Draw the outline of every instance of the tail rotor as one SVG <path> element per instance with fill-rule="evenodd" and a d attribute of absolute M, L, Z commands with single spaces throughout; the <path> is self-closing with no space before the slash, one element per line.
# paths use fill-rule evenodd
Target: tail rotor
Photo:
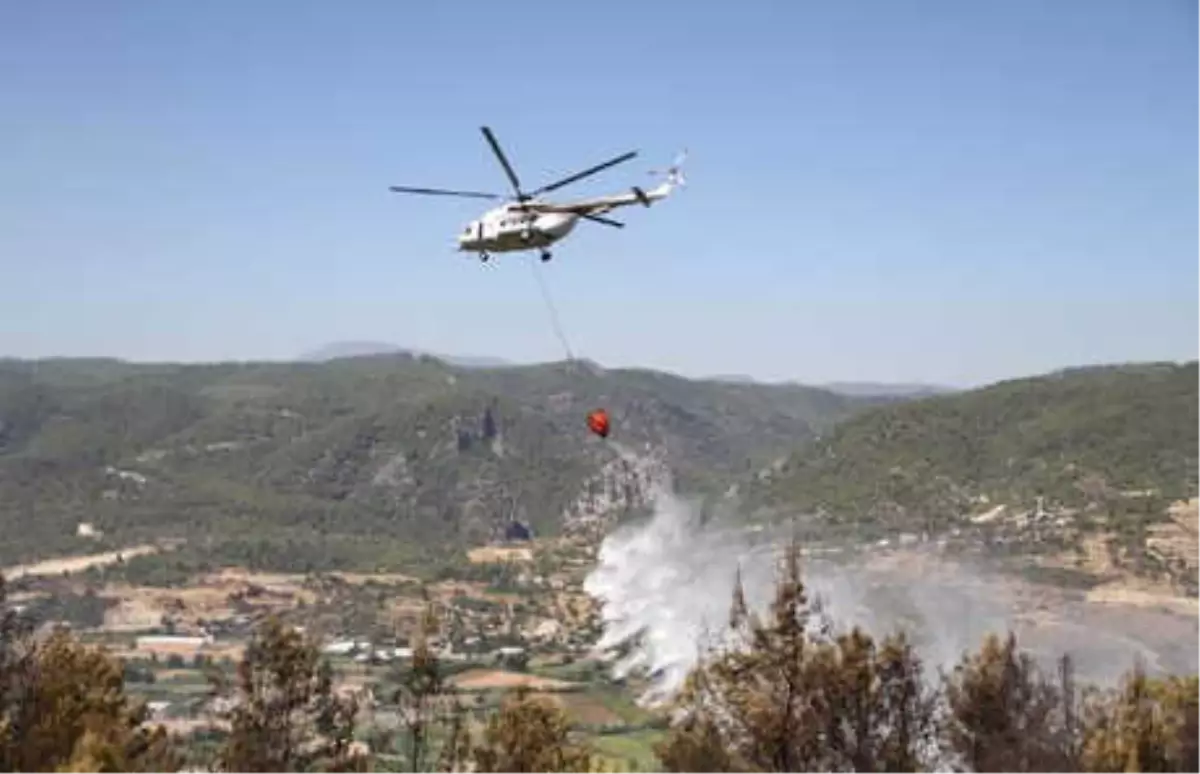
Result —
<path fill-rule="evenodd" d="M 673 187 L 682 187 L 687 183 L 682 171 L 682 166 L 687 157 L 688 152 L 685 147 L 676 157 L 671 166 L 664 170 L 650 170 L 649 175 L 657 177 L 665 177 L 667 182 Z"/>

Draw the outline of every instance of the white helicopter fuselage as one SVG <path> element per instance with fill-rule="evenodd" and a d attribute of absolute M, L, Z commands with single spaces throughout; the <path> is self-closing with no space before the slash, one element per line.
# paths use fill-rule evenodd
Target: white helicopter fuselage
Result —
<path fill-rule="evenodd" d="M 514 205 L 507 205 L 487 211 L 479 218 L 467 224 L 458 237 L 458 249 L 465 252 L 480 253 L 498 253 L 546 248 L 569 234 L 580 218 L 578 214 L 566 212 L 542 213 L 525 211 Z"/>
<path fill-rule="evenodd" d="M 618 208 L 638 204 L 649 207 L 653 202 L 666 198 L 682 179 L 678 171 L 672 167 L 665 182 L 647 192 L 635 187 L 631 192 L 575 202 L 558 203 L 536 200 L 509 203 L 485 212 L 481 217 L 467 224 L 457 238 L 459 251 L 483 254 L 529 250 L 543 250 L 567 236 L 582 217 L 598 216 Z"/>

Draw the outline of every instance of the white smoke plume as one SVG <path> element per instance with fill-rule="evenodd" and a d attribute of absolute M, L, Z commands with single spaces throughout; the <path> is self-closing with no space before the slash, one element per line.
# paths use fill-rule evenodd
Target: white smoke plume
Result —
<path fill-rule="evenodd" d="M 914 640 L 932 679 L 939 668 L 949 670 L 965 651 L 977 648 L 987 632 L 1017 631 L 1019 644 L 1037 654 L 1048 668 L 1065 650 L 1072 653 L 1080 678 L 1109 683 L 1132 665 L 1136 654 L 1152 669 L 1195 670 L 1196 649 L 1195 619 L 1154 620 L 1153 625 L 1103 610 L 1088 612 L 1090 606 L 1010 577 L 1002 579 L 914 548 L 889 554 L 879 549 L 836 560 L 810 545 L 801 564 L 807 585 L 839 630 L 857 624 L 879 637 L 904 627 Z M 728 514 L 703 515 L 698 504 L 679 498 L 664 484 L 654 494 L 654 514 L 647 522 L 622 526 L 607 537 L 600 549 L 597 566 L 585 581 L 585 590 L 600 602 L 604 631 L 596 650 L 623 653 L 612 665 L 614 676 L 623 677 L 635 669 L 651 676 L 651 687 L 641 699 L 652 705 L 672 696 L 700 654 L 700 646 L 727 625 L 735 574 L 740 570 L 748 604 L 761 611 L 772 595 L 778 559 L 791 533 L 784 529 L 746 529 Z M 1157 630 L 1157 647 L 1133 633 Z"/>

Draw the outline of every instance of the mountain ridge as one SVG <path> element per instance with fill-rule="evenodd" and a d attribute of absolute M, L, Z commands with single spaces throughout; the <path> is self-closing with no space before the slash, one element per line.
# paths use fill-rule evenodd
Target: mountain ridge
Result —
<path fill-rule="evenodd" d="M 368 356 L 406 354 L 416 357 L 429 356 L 456 366 L 469 368 L 508 367 L 516 364 L 512 362 L 498 357 L 471 355 L 451 355 L 401 346 L 384 342 L 364 340 L 349 340 L 329 343 L 300 355 L 295 359 L 301 362 L 323 362 L 337 359 Z"/>
<path fill-rule="evenodd" d="M 669 461 L 676 480 L 689 489 L 713 491 L 871 402 L 804 386 L 718 384 L 645 369 L 606 369 L 583 361 L 488 369 L 458 367 L 435 358 L 401 353 L 343 358 L 325 362 L 127 363 L 110 359 L 0 362 L 0 530 L 12 537 L 0 544 L 0 562 L 95 546 L 74 533 L 86 521 L 114 542 L 183 537 L 221 554 L 259 555 L 258 562 L 290 562 L 294 556 L 329 565 L 399 562 L 432 545 L 456 549 L 492 539 L 514 517 L 545 534 L 562 528 L 567 513 L 600 509 L 618 515 L 642 506 L 645 482 L 636 465 L 622 465 L 620 449 Z M 583 417 L 595 406 L 607 407 L 615 430 L 607 443 L 588 434 Z"/>
<path fill-rule="evenodd" d="M 1153 578 L 1167 578 L 1195 595 L 1194 530 L 1172 513 L 1197 495 L 1198 402 L 1196 360 L 1184 363 L 1140 363 L 1064 369 L 1037 376 L 1006 380 L 982 388 L 871 407 L 834 425 L 827 433 L 739 484 L 739 495 L 764 518 L 799 518 L 816 534 L 847 534 L 859 540 L 914 536 L 970 543 L 973 550 L 1029 554 L 1065 552 L 1069 567 L 1090 565 L 1107 552 L 1113 564 Z"/>
<path fill-rule="evenodd" d="M 960 388 L 939 385 L 919 383 L 900 383 L 865 381 L 836 381 L 816 384 L 816 386 L 842 394 L 862 397 L 873 396 L 893 396 L 910 398 L 922 397 L 959 392 Z"/>

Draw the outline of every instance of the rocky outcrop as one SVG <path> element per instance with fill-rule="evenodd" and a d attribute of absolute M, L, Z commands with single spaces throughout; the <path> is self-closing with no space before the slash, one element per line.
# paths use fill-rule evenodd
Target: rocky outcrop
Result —
<path fill-rule="evenodd" d="M 648 444 L 641 452 L 620 444 L 612 443 L 616 456 L 604 463 L 596 473 L 585 480 L 578 497 L 564 509 L 563 520 L 568 528 L 598 523 L 607 523 L 625 513 L 649 506 L 652 500 L 652 494 L 656 489 L 670 486 L 671 474 L 664 453 Z"/>

